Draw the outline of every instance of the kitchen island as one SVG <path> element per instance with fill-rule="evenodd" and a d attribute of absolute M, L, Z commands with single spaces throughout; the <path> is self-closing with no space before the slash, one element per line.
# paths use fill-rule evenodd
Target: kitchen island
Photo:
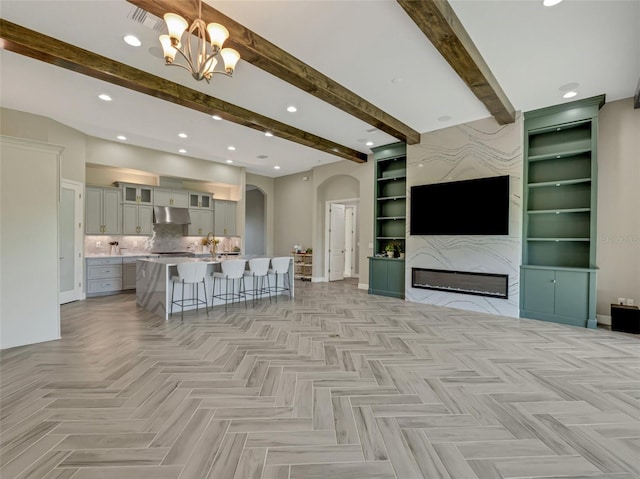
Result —
<path fill-rule="evenodd" d="M 216 297 L 212 305 L 213 273 L 222 271 L 221 265 L 226 259 L 214 259 L 210 256 L 205 258 L 171 257 L 149 258 L 139 259 L 136 263 L 136 299 L 137 305 L 165 319 L 169 319 L 171 304 L 172 285 L 171 277 L 177 275 L 177 263 L 202 262 L 207 263 L 207 273 L 205 277 L 205 284 L 209 306 L 224 305 L 224 301 Z M 291 261 L 289 275 L 291 279 L 290 290 L 291 297 L 294 297 L 293 264 Z M 174 293 L 174 300 L 182 299 L 182 287 L 176 287 Z M 252 288 L 252 282 L 248 276 L 245 280 L 245 288 Z M 275 287 L 275 276 L 270 274 L 269 279 L 271 287 Z M 191 287 L 186 287 L 185 291 L 186 295 L 196 297 L 192 295 Z M 180 313 L 180 306 L 174 304 L 174 314 Z M 185 311 L 197 308 L 193 306 L 185 306 Z M 262 298 L 267 298 L 275 293 L 265 293 Z M 281 287 L 283 279 L 280 275 L 278 283 Z M 240 286 L 239 281 L 236 281 L 236 291 Z M 222 281 L 223 292 L 227 282 Z M 199 293 L 202 295 L 202 288 Z"/>

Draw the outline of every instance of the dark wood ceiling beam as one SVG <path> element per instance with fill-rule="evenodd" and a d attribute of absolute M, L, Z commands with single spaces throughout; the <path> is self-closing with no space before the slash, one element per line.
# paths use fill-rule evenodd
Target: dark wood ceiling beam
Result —
<path fill-rule="evenodd" d="M 83 49 L 28 29 L 0 18 L 0 47 L 10 51 L 120 86 L 211 115 L 216 114 L 228 121 L 260 131 L 271 131 L 275 136 L 349 160 L 360 163 L 367 162 L 367 155 L 358 151 L 288 125 L 200 92 Z"/>
<path fill-rule="evenodd" d="M 420 134 L 411 128 L 315 69 L 203 2 L 202 7 L 202 18 L 206 23 L 215 22 L 223 25 L 230 31 L 230 36 L 224 45 L 237 49 L 242 59 L 292 85 L 391 135 L 409 144 L 416 144 L 420 142 Z M 198 0 L 127 0 L 132 4 L 161 18 L 168 12 L 179 14 L 191 24 L 198 12 Z"/>
<path fill-rule="evenodd" d="M 447 0 L 396 0 L 440 53 L 500 124 L 514 123 L 515 119 L 515 111 L 508 98 L 477 49 Z M 413 61 L 420 61 L 414 57 Z"/>

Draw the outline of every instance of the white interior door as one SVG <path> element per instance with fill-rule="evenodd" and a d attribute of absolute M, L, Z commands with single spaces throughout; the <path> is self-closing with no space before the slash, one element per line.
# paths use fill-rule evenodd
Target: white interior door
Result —
<path fill-rule="evenodd" d="M 345 206 L 341 204 L 332 204 L 330 208 L 330 228 L 329 235 L 330 239 L 329 264 L 329 281 L 341 280 L 344 279 L 345 259 Z"/>
<path fill-rule="evenodd" d="M 345 253 L 344 276 L 347 277 L 351 277 L 353 273 L 354 247 L 355 228 L 354 221 L 354 212 L 355 208 L 352 206 L 347 206 L 345 209 Z"/>
<path fill-rule="evenodd" d="M 65 180 L 61 180 L 59 219 L 59 272 L 60 278 L 59 282 L 60 288 L 59 300 L 61 304 L 83 299 L 82 290 L 82 253 L 83 245 L 82 202 L 82 184 Z"/>

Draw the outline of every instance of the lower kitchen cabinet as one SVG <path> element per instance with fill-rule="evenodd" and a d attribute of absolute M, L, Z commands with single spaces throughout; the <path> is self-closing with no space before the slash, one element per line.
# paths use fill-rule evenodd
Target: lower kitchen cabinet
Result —
<path fill-rule="evenodd" d="M 122 290 L 127 290 L 136 289 L 136 258 L 123 258 L 122 271 Z"/>
<path fill-rule="evenodd" d="M 116 293 L 122 291 L 122 258 L 88 258 L 86 261 L 86 295 L 89 297 Z"/>
<path fill-rule="evenodd" d="M 145 205 L 123 204 L 123 235 L 151 235 L 153 226 L 153 207 Z"/>
<path fill-rule="evenodd" d="M 379 257 L 369 257 L 369 294 L 374 294 L 399 298 L 404 298 L 405 294 L 405 261 L 402 259 Z"/>
<path fill-rule="evenodd" d="M 528 266 L 521 269 L 521 278 L 523 295 L 521 295 L 521 317 L 545 320 L 577 326 L 595 328 L 597 324 L 595 314 L 595 269 L 579 268 L 567 268 L 563 269 L 548 267 L 534 267 Z"/>
<path fill-rule="evenodd" d="M 146 258 L 159 257 L 156 255 L 141 255 L 137 256 L 113 257 L 86 258 L 86 296 L 88 297 L 115 294 L 128 290 L 136 289 L 137 260 L 141 258 Z"/>

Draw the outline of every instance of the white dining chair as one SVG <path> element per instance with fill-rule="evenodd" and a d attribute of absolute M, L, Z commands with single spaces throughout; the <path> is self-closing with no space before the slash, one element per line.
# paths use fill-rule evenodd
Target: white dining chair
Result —
<path fill-rule="evenodd" d="M 233 260 L 225 260 L 220 263 L 222 272 L 213 272 L 213 291 L 212 298 L 224 299 L 225 303 L 225 313 L 227 312 L 227 308 L 229 301 L 233 304 L 237 299 L 239 303 L 243 297 L 245 302 L 245 307 L 247 307 L 245 288 L 244 276 L 247 260 L 243 259 L 237 259 Z M 217 283 L 219 292 L 216 295 L 216 285 Z M 223 280 L 225 288 L 223 293 L 222 289 Z M 236 289 L 236 281 L 238 281 L 238 285 Z"/>
<path fill-rule="evenodd" d="M 288 292 L 290 300 L 291 298 L 291 288 L 290 267 L 292 258 L 288 256 L 284 257 L 275 257 L 271 259 L 271 268 L 268 273 L 271 274 L 276 278 L 274 284 L 270 289 L 274 294 L 276 302 L 277 304 L 277 298 L 280 293 Z"/>
<path fill-rule="evenodd" d="M 171 277 L 172 287 L 171 298 L 170 315 L 173 315 L 173 308 L 174 304 L 180 306 L 181 310 L 181 320 L 183 320 L 185 306 L 196 306 L 196 313 L 200 305 L 204 304 L 208 316 L 208 305 L 205 278 L 207 270 L 207 264 L 197 262 L 177 263 L 177 275 Z M 175 285 L 180 283 L 182 290 L 181 299 L 175 299 Z M 190 293 L 190 297 L 185 297 L 185 286 L 189 285 Z M 199 294 L 199 289 L 202 283 L 204 300 L 200 299 Z"/>
<path fill-rule="evenodd" d="M 249 270 L 244 273 L 245 278 L 250 278 L 252 282 L 252 288 L 245 290 L 246 294 L 251 295 L 253 304 L 255 306 L 256 297 L 262 298 L 265 293 L 268 295 L 271 303 L 269 276 L 269 272 L 270 258 L 253 258 L 249 260 Z M 266 279 L 267 284 L 265 287 L 265 280 Z"/>

